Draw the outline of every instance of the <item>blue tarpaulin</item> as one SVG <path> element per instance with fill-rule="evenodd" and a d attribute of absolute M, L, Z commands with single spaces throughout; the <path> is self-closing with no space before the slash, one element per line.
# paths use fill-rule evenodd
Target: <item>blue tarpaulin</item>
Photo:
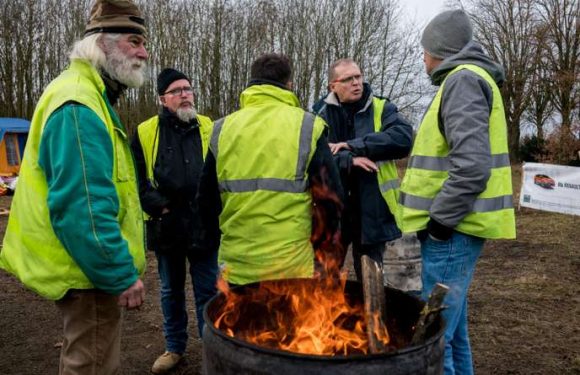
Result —
<path fill-rule="evenodd" d="M 0 118 L 0 141 L 2 140 L 4 135 L 6 132 L 21 133 L 28 133 L 30 125 L 30 121 L 24 119 L 16 118 Z"/>
<path fill-rule="evenodd" d="M 2 142 L 6 133 L 14 133 L 17 135 L 17 139 L 20 156 L 22 156 L 24 152 L 25 147 L 30 126 L 30 121 L 24 119 L 18 118 L 0 118 L 0 142 Z"/>

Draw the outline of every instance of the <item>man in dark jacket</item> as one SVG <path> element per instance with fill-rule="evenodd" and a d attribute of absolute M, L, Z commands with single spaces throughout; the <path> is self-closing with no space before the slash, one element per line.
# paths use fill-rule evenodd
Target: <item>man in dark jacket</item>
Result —
<path fill-rule="evenodd" d="M 361 256 L 366 254 L 382 266 L 385 243 L 399 238 L 402 234 L 396 224 L 395 218 L 398 196 L 398 179 L 394 160 L 405 157 L 410 151 L 412 139 L 412 126 L 398 114 L 397 106 L 387 100 L 373 95 L 370 85 L 363 82 L 363 76 L 359 67 L 352 59 L 340 59 L 329 67 L 329 95 L 314 105 L 314 111 L 326 120 L 330 128 L 329 137 L 330 147 L 340 171 L 345 198 L 345 206 L 342 222 L 342 235 L 344 250 L 352 242 L 354 263 L 357 279 L 361 280 Z"/>
<path fill-rule="evenodd" d="M 203 306 L 216 293 L 217 258 L 215 253 L 204 253 L 197 251 L 196 238 L 199 238 L 200 222 L 195 202 L 195 198 L 212 127 L 212 123 L 209 118 L 196 113 L 190 79 L 181 72 L 168 68 L 160 73 L 157 80 L 159 99 L 162 105 L 160 114 L 140 124 L 132 145 L 139 174 L 139 189 L 142 207 L 147 215 L 148 248 L 155 251 L 161 284 L 161 303 L 164 316 L 164 333 L 166 340 L 166 352 L 157 359 L 151 371 L 157 374 L 166 372 L 177 364 L 185 351 L 187 340 L 187 318 L 184 287 L 186 275 L 186 261 L 189 260 L 189 269 L 193 285 L 198 325 L 200 337 L 203 327 Z"/>

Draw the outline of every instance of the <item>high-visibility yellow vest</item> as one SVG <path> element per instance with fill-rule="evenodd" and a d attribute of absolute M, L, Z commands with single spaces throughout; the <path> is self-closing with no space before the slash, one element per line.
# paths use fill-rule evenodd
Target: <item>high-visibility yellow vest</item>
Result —
<path fill-rule="evenodd" d="M 506 120 L 500 90 L 490 75 L 483 69 L 474 65 L 469 64 L 458 66 L 447 75 L 422 121 L 416 137 L 405 176 L 402 181 L 399 217 L 400 229 L 404 232 L 412 232 L 425 229 L 429 219 L 429 210 L 434 199 L 448 178 L 449 162 L 448 157 L 449 151 L 447 143 L 438 126 L 438 117 L 445 81 L 452 75 L 462 69 L 468 69 L 485 79 L 493 90 L 493 101 L 489 121 L 489 140 L 492 159 L 491 172 L 486 188 L 475 200 L 472 210 L 459 224 L 455 229 L 459 232 L 483 238 L 494 239 L 504 238 L 509 239 L 515 238 L 515 218 L 513 206 L 511 171 L 508 149 Z"/>
<path fill-rule="evenodd" d="M 311 211 L 311 196 L 307 189 L 308 178 L 307 169 L 316 148 L 316 144 L 325 127 L 324 120 L 300 109 L 297 97 L 291 92 L 271 85 L 257 85 L 247 88 L 241 95 L 241 110 L 215 122 L 210 147 L 216 159 L 217 175 L 223 208 L 220 217 L 221 240 L 218 261 L 225 270 L 225 280 L 235 284 L 245 284 L 262 280 L 313 276 L 314 252 L 310 241 L 312 216 Z"/>
<path fill-rule="evenodd" d="M 388 161 L 381 161 L 377 163 L 379 169 L 377 176 L 379 187 L 382 195 L 395 219 L 397 219 L 399 192 L 399 180 L 396 166 L 394 160 Z M 374 128 L 375 132 L 380 132 L 382 125 L 381 118 L 384 107 L 386 103 L 386 99 L 380 99 L 376 97 L 373 97 L 374 123 Z"/>
<path fill-rule="evenodd" d="M 143 218 L 139 200 L 136 175 L 133 159 L 125 132 L 116 126 L 105 101 L 105 86 L 97 71 L 88 63 L 82 60 L 74 60 L 66 70 L 48 86 L 40 99 L 33 116 L 19 178 L 18 188 L 13 199 L 9 221 L 0 258 L 0 265 L 8 271 L 15 275 L 29 288 L 48 299 L 57 300 L 63 297 L 69 289 L 88 289 L 95 288 L 64 248 L 53 231 L 47 205 L 48 188 L 44 173 L 38 164 L 40 143 L 44 127 L 51 114 L 66 102 L 73 101 L 89 107 L 105 124 L 113 145 L 114 161 L 112 180 L 115 186 L 119 203 L 118 220 L 122 236 L 126 240 L 136 268 L 142 274 L 145 264 Z"/>
<path fill-rule="evenodd" d="M 159 137 L 159 116 L 156 115 L 138 125 L 138 136 L 143 152 L 146 168 L 147 178 L 153 186 L 157 185 L 154 178 L 154 167 L 157 156 Z M 203 158 L 205 159 L 209 145 L 209 141 L 213 127 L 212 121 L 209 117 L 197 114 L 196 117 L 199 124 L 203 154 Z"/>

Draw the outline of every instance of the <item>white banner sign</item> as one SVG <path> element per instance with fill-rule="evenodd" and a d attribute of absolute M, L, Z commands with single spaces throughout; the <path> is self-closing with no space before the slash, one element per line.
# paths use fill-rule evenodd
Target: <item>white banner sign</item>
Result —
<path fill-rule="evenodd" d="M 580 215 L 580 167 L 573 167 L 556 165 L 533 163 L 525 163 L 523 167 L 523 174 L 520 198 L 520 205 L 526 207 L 542 210 L 567 214 Z"/>

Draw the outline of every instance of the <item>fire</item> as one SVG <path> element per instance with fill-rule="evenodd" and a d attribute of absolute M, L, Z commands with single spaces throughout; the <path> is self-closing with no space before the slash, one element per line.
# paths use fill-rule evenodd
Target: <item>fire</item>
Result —
<path fill-rule="evenodd" d="M 345 254 L 340 244 L 339 222 L 342 205 L 339 198 L 328 187 L 325 181 L 319 181 L 311 186 L 311 193 L 314 204 L 313 211 L 313 228 L 311 241 L 316 251 L 316 258 L 321 268 L 313 279 L 301 279 L 266 281 L 250 287 L 244 287 L 241 293 L 230 290 L 226 281 L 220 277 L 217 286 L 224 295 L 225 301 L 214 323 L 215 327 L 228 335 L 262 347 L 304 354 L 335 356 L 333 355 L 369 354 L 369 345 L 363 303 L 349 301 L 345 292 L 346 272 L 340 272 Z M 374 315 L 375 324 L 371 326 L 384 328 L 379 332 L 372 332 L 386 347 L 390 340 L 389 335 L 383 325 L 377 324 L 379 317 Z"/>
<path fill-rule="evenodd" d="M 338 355 L 367 354 L 369 350 L 363 304 L 349 302 L 344 292 L 346 273 L 342 273 L 339 279 L 329 277 L 319 278 L 314 282 L 308 279 L 281 280 L 264 282 L 253 288 L 247 288 L 240 294 L 230 290 L 226 282 L 221 278 L 217 285 L 226 298 L 219 317 L 215 319 L 214 326 L 228 335 L 262 347 L 289 351 L 303 354 L 324 355 Z M 386 330 L 374 333 L 385 346 L 389 343 L 389 333 Z"/>

